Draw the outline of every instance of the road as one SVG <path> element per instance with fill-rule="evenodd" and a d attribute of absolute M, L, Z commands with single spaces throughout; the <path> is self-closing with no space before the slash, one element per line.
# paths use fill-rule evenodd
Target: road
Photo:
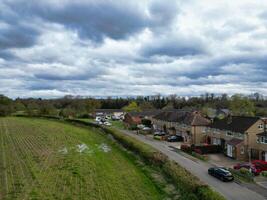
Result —
<path fill-rule="evenodd" d="M 143 142 L 152 146 L 166 155 L 171 159 L 177 162 L 181 166 L 185 168 L 200 179 L 202 181 L 212 187 L 216 191 L 223 195 L 226 199 L 231 200 L 265 200 L 265 198 L 259 194 L 253 191 L 234 182 L 226 183 L 219 180 L 207 174 L 208 168 L 212 166 L 211 164 L 198 160 L 188 158 L 174 151 L 167 143 L 154 140 L 146 136 L 134 134 L 133 132 L 125 130 L 121 130 L 122 132 Z"/>

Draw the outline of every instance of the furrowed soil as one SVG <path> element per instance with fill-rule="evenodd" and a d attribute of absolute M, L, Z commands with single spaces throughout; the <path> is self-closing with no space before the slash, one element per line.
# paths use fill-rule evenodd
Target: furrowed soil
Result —
<path fill-rule="evenodd" d="M 30 199 L 53 200 L 61 199 L 68 200 L 82 199 L 91 200 L 151 200 L 164 199 L 165 195 L 159 189 L 153 180 L 148 176 L 116 145 L 102 133 L 97 129 L 88 129 L 77 127 L 69 124 L 48 120 L 40 119 L 8 117 L 10 118 L 0 118 L 0 199 L 6 200 L 26 200 Z"/>

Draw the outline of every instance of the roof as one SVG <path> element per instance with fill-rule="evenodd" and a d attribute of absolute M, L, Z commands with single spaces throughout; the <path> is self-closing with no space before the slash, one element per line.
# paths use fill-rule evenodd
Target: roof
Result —
<path fill-rule="evenodd" d="M 230 140 L 226 142 L 226 143 L 230 145 L 235 146 L 243 142 L 244 141 L 236 138 L 234 138 Z"/>
<path fill-rule="evenodd" d="M 140 112 L 132 112 L 128 113 L 132 116 L 145 117 L 152 117 L 157 115 L 163 111 L 158 109 L 154 109 L 152 110 L 147 110 Z"/>
<path fill-rule="evenodd" d="M 258 136 L 263 136 L 267 137 L 267 132 L 266 131 L 258 134 L 256 135 Z"/>
<path fill-rule="evenodd" d="M 107 113 L 120 112 L 125 112 L 121 109 L 95 109 L 96 114 L 97 113 L 101 112 L 102 113 Z"/>
<path fill-rule="evenodd" d="M 156 119 L 164 121 L 181 123 L 189 125 L 199 126 L 204 125 L 209 125 L 210 121 L 202 116 L 199 112 L 191 112 L 182 110 L 179 110 L 175 111 L 168 111 L 162 112 L 154 117 Z"/>
<path fill-rule="evenodd" d="M 223 130 L 226 130 L 234 132 L 244 133 L 254 124 L 261 118 L 257 117 L 236 116 L 228 116 L 227 118 L 215 120 L 210 126 L 212 128 Z"/>

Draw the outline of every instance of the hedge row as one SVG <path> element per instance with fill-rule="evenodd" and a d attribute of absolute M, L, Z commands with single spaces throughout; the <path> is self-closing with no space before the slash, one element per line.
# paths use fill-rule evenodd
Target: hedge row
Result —
<path fill-rule="evenodd" d="M 184 168 L 179 165 L 175 162 L 170 160 L 167 156 L 154 148 L 134 138 L 122 133 L 116 129 L 103 127 L 89 122 L 85 122 L 77 120 L 68 120 L 66 121 L 78 123 L 84 125 L 88 125 L 93 127 L 97 127 L 103 130 L 105 133 L 110 134 L 121 144 L 126 148 L 136 153 L 142 157 L 147 163 L 157 166 L 161 168 L 165 175 L 169 177 L 181 191 L 184 195 L 183 199 L 194 200 L 192 199 L 207 200 L 225 200 L 221 195 L 214 191 L 208 186 L 204 184 L 196 177 Z"/>

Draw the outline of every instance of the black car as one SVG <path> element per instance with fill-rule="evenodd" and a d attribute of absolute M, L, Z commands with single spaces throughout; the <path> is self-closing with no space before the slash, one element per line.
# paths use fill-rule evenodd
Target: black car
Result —
<path fill-rule="evenodd" d="M 183 141 L 183 137 L 182 136 L 172 135 L 174 136 L 169 136 L 167 139 L 168 142 L 176 142 Z"/>
<path fill-rule="evenodd" d="M 156 131 L 155 133 L 154 131 L 154 136 L 165 136 L 167 134 L 165 132 L 161 131 Z"/>
<path fill-rule="evenodd" d="M 234 179 L 233 174 L 232 176 L 231 172 L 226 169 L 222 167 L 212 167 L 214 168 L 209 168 L 208 171 L 209 174 L 221 180 L 226 182 L 227 181 L 233 181 Z"/>

